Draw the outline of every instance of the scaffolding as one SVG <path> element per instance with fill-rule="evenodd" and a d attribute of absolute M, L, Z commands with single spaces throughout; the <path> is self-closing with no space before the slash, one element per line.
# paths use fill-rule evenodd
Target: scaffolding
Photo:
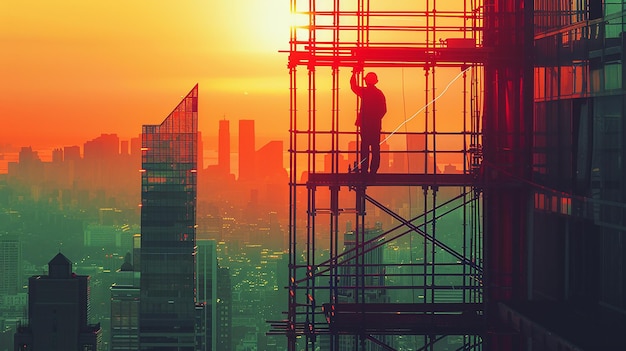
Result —
<path fill-rule="evenodd" d="M 482 124 L 487 113 L 484 109 L 486 66 L 499 67 L 515 53 L 497 53 L 483 38 L 487 13 L 505 9 L 496 2 L 487 0 L 423 1 L 325 0 L 291 0 L 291 14 L 306 18 L 306 24 L 291 27 L 289 58 L 290 86 L 290 192 L 288 320 L 274 323 L 273 332 L 287 334 L 288 350 L 436 350 L 443 344 L 455 349 L 482 349 L 487 333 L 483 233 L 484 162 Z M 349 89 L 349 78 L 354 67 L 377 72 L 390 109 L 383 120 L 381 167 L 377 174 L 359 174 L 359 135 L 354 123 L 360 102 Z M 492 38 L 508 35 L 494 30 Z M 491 25 L 504 26 L 501 22 L 493 20 Z"/>

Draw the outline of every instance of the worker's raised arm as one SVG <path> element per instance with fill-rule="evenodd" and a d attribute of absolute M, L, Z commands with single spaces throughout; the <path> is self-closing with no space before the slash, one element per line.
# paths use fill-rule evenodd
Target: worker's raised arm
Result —
<path fill-rule="evenodd" d="M 350 82 L 351 90 L 356 94 L 360 96 L 361 94 L 360 88 L 358 84 L 357 83 L 357 79 L 356 77 L 359 71 L 355 69 L 353 69 L 351 79 L 350 77 Z"/>

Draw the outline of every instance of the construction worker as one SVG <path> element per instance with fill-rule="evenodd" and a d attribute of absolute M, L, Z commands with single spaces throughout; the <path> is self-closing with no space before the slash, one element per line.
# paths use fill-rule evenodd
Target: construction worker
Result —
<path fill-rule="evenodd" d="M 360 159 L 357 166 L 361 173 L 366 173 L 375 174 L 379 168 L 380 162 L 380 137 L 382 124 L 382 120 L 387 110 L 385 97 L 382 91 L 375 86 L 378 81 L 376 73 L 372 72 L 367 73 L 364 79 L 366 86 L 359 86 L 357 82 L 357 74 L 363 70 L 355 67 L 352 72 L 350 83 L 352 91 L 361 99 L 360 109 L 355 124 L 359 129 L 361 140 Z M 371 165 L 370 162 L 370 154 L 371 156 Z"/>

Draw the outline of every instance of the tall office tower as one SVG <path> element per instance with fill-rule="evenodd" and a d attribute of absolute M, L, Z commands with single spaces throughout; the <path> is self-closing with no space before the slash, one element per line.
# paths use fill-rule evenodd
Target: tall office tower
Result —
<path fill-rule="evenodd" d="M 376 223 L 375 227 L 366 229 L 361 233 L 350 230 L 344 234 L 344 255 L 343 259 L 345 264 L 340 267 L 338 280 L 339 284 L 339 301 L 343 303 L 389 303 L 389 297 L 385 288 L 385 269 L 383 265 L 383 247 L 376 245 L 384 234 L 381 223 Z M 359 349 L 359 336 L 347 335 L 339 338 L 340 350 L 352 350 Z M 385 344 L 391 346 L 393 341 L 388 337 L 381 335 L 371 335 Z M 383 349 L 375 345 L 368 344 L 364 350 L 370 351 Z M 345 321 L 351 324 L 352 321 Z"/>
<path fill-rule="evenodd" d="M 198 96 L 197 84 L 160 125 L 144 125 L 142 133 L 142 159 L 141 258 L 140 269 L 141 273 L 140 334 L 140 350 L 165 350 L 190 351 L 195 350 L 195 294 L 194 289 L 195 269 L 197 178 Z"/>
<path fill-rule="evenodd" d="M 114 284 L 111 288 L 111 328 L 110 351 L 134 351 L 139 349 L 139 343 L 138 322 L 140 299 L 139 301 L 140 288 L 130 285 Z"/>
<path fill-rule="evenodd" d="M 238 151 L 239 157 L 239 180 L 248 181 L 253 180 L 255 176 L 256 161 L 255 154 L 255 135 L 254 120 L 239 120 L 239 147 Z"/>
<path fill-rule="evenodd" d="M 257 160 L 262 163 L 262 167 L 258 167 L 256 173 L 259 179 L 276 179 L 277 176 L 286 176 L 286 171 L 283 164 L 283 153 L 284 149 L 282 140 L 275 140 L 267 143 L 258 150 L 255 155 Z"/>
<path fill-rule="evenodd" d="M 131 156 L 141 157 L 141 138 L 139 137 L 135 137 L 130 139 L 130 152 Z"/>
<path fill-rule="evenodd" d="M 110 289 L 110 317 L 111 322 L 110 329 L 110 351 L 134 351 L 139 349 L 139 322 L 140 290 L 139 286 L 140 276 L 140 272 L 134 269 L 132 255 L 128 252 L 125 257 L 124 262 L 118 270 L 113 273 L 113 283 Z"/>
<path fill-rule="evenodd" d="M 407 151 L 411 152 L 406 154 L 406 165 L 407 169 L 403 170 L 403 172 L 414 173 L 423 173 L 432 174 L 434 164 L 428 163 L 426 162 L 427 156 L 426 147 L 427 149 L 426 140 L 426 135 L 422 134 L 406 134 Z"/>
<path fill-rule="evenodd" d="M 126 156 L 130 155 L 129 149 L 129 145 L 130 145 L 128 140 L 124 140 L 120 142 L 120 155 Z"/>
<path fill-rule="evenodd" d="M 219 121 L 218 149 L 218 164 L 220 171 L 227 175 L 231 173 L 230 156 L 231 151 L 230 148 L 230 138 L 229 121 L 225 119 Z"/>
<path fill-rule="evenodd" d="M 217 350 L 222 351 L 232 351 L 232 287 L 229 268 L 225 267 L 219 267 L 217 270 L 217 287 L 216 291 L 217 295 L 217 326 L 216 336 L 217 340 Z"/>
<path fill-rule="evenodd" d="M 506 305 L 501 303 L 500 315 L 506 318 L 520 334 L 519 340 L 525 340 L 529 345 L 520 346 L 527 350 L 538 350 L 542 348 L 598 350 L 613 349 L 624 344 L 623 332 L 626 328 L 626 225 L 624 213 L 626 206 L 625 148 L 626 88 L 624 81 L 625 38 L 626 2 L 618 1 L 535 2 L 532 30 L 514 32 L 525 33 L 526 46 L 533 49 L 533 61 L 524 61 L 524 75 L 506 73 L 514 78 L 520 76 L 524 81 L 492 81 L 497 86 L 528 86 L 525 102 L 505 102 L 527 113 L 523 121 L 506 120 L 511 129 L 499 132 L 513 145 L 527 145 L 523 152 L 514 148 L 510 151 L 499 145 L 492 152 L 499 157 L 502 149 L 513 155 L 524 155 L 514 158 L 517 169 L 501 163 L 491 169 L 520 178 L 528 171 L 528 190 L 520 194 L 517 201 L 512 190 L 497 188 L 492 192 L 503 198 L 483 210 L 493 217 L 485 226 L 490 225 L 497 234 L 492 242 L 484 244 L 494 256 L 486 258 L 500 263 L 492 271 L 502 276 L 493 286 L 498 286 L 497 291 L 509 291 L 500 282 L 512 280 L 512 298 Z M 528 131 L 518 133 L 530 137 L 514 139 L 504 132 L 515 135 L 521 125 L 531 126 Z M 508 264 L 496 256 L 501 251 L 514 262 Z M 496 246 L 496 242 L 508 243 L 513 250 Z M 527 221 L 519 221 L 509 213 L 518 214 Z M 504 231 L 506 224 L 515 224 L 513 229 Z M 498 101 L 496 94 L 484 100 Z M 506 91 L 506 96 L 515 96 L 514 91 Z M 501 126 L 501 120 L 487 125 Z M 522 285 L 513 280 L 509 276 L 519 279 Z"/>
<path fill-rule="evenodd" d="M 55 148 L 52 153 L 52 163 L 62 163 L 63 161 L 63 150 L 60 148 Z"/>
<path fill-rule="evenodd" d="M 63 148 L 64 154 L 64 161 L 67 162 L 72 161 L 77 162 L 81 159 L 80 152 L 80 147 L 78 146 L 67 146 Z"/>
<path fill-rule="evenodd" d="M 21 255 L 22 253 L 20 239 L 14 235 L 0 235 L 0 296 L 14 295 L 18 293 L 22 285 L 21 277 L 22 265 Z"/>
<path fill-rule="evenodd" d="M 349 264 L 340 267 L 339 285 L 339 295 L 343 302 L 364 302 L 368 303 L 383 302 L 387 300 L 386 292 L 382 288 L 385 284 L 385 272 L 382 266 L 383 260 L 383 248 L 375 245 L 383 234 L 382 224 L 377 223 L 375 227 L 365 229 L 364 233 L 357 233 L 354 231 L 349 231 L 344 234 L 344 255 L 343 260 Z M 365 267 L 359 267 L 364 272 L 356 272 L 357 260 L 362 260 Z M 362 257 L 358 257 L 359 250 L 365 252 Z M 356 281 L 358 274 L 361 274 L 360 281 Z"/>
<path fill-rule="evenodd" d="M 88 141 L 84 143 L 84 159 L 110 159 L 120 154 L 120 142 L 119 137 L 115 134 L 100 134 L 102 135 L 92 140 Z"/>
<path fill-rule="evenodd" d="M 132 263 L 135 271 L 140 271 L 141 263 L 141 234 L 135 234 L 133 235 L 132 244 L 133 242 L 132 247 L 133 248 L 132 255 L 133 261 Z"/>
<path fill-rule="evenodd" d="M 205 339 L 206 351 L 216 351 L 217 309 L 216 310 L 217 292 L 217 259 L 216 244 L 215 240 L 197 240 L 196 269 L 196 286 L 197 302 L 204 305 L 204 320 L 206 324 L 206 335 Z"/>
<path fill-rule="evenodd" d="M 139 330 L 138 332 L 139 321 L 140 289 L 136 286 L 132 284 L 119 284 L 117 283 L 111 286 L 111 326 L 110 351 L 134 351 L 139 349 Z M 136 272 L 119 272 L 125 275 L 131 275 Z"/>
<path fill-rule="evenodd" d="M 49 274 L 29 278 L 28 324 L 20 327 L 14 337 L 15 350 L 79 351 L 88 350 L 101 350 L 101 329 L 99 324 L 88 324 L 89 312 L 89 276 L 76 275 L 72 271 L 72 262 L 59 252 L 49 263 Z"/>
<path fill-rule="evenodd" d="M 115 162 L 118 158 L 120 145 L 119 137 L 115 134 L 101 134 L 100 136 L 84 143 L 82 168 L 86 182 L 83 186 L 87 188 L 108 190 L 107 196 L 111 194 L 115 188 L 119 187 L 121 181 L 126 178 L 121 175 Z M 99 198 L 94 201 L 99 201 L 99 205 L 104 206 L 106 205 L 104 198 Z M 115 168 L 117 177 L 111 177 L 111 170 Z"/>
<path fill-rule="evenodd" d="M 37 151 L 33 151 L 32 147 L 21 147 L 18 158 L 18 162 L 9 162 L 8 167 L 8 181 L 11 183 L 16 181 L 25 184 L 31 184 L 40 182 L 44 167 Z"/>

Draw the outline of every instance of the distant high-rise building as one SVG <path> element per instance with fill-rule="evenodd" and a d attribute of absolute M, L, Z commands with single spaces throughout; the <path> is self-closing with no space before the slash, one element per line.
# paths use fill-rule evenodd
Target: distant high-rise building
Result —
<path fill-rule="evenodd" d="M 139 287 L 133 285 L 115 284 L 111 287 L 111 329 L 110 350 L 115 351 L 134 351 L 139 349 L 139 314 L 140 298 L 139 300 L 140 291 Z M 122 274 L 132 274 L 135 272 L 119 272 Z"/>
<path fill-rule="evenodd" d="M 111 169 L 117 166 L 116 162 L 119 155 L 120 142 L 119 137 L 115 134 L 101 134 L 100 136 L 84 143 L 83 152 L 83 177 L 88 181 L 83 185 L 87 188 L 103 190 L 111 187 L 112 184 L 117 184 L 120 178 L 110 177 Z M 95 200 L 99 205 L 106 206 L 105 200 L 106 192 L 101 194 L 102 197 Z"/>
<path fill-rule="evenodd" d="M 197 240 L 196 269 L 196 284 L 197 302 L 204 305 L 204 320 L 206 323 L 206 333 L 205 342 L 207 351 L 217 351 L 216 345 L 217 315 L 216 300 L 217 302 L 217 261 L 216 242 L 213 240 Z"/>
<path fill-rule="evenodd" d="M 247 181 L 254 180 L 255 176 L 256 161 L 255 154 L 255 131 L 254 120 L 239 120 L 239 147 L 238 151 L 239 159 L 239 180 Z"/>
<path fill-rule="evenodd" d="M 222 351 L 232 351 L 232 286 L 230 272 L 227 267 L 217 267 L 217 287 L 216 291 L 217 295 L 217 331 L 216 335 L 217 341 L 217 350 Z"/>
<path fill-rule="evenodd" d="M 89 276 L 77 275 L 72 272 L 72 262 L 59 252 L 49 263 L 49 274 L 29 277 L 28 323 L 20 327 L 14 337 L 15 350 L 78 351 L 91 350 L 96 351 L 101 349 L 101 329 L 99 324 L 88 324 L 89 312 Z"/>
<path fill-rule="evenodd" d="M 126 156 L 130 155 L 129 150 L 129 141 L 127 140 L 123 140 L 125 141 L 121 141 L 120 148 L 120 154 Z"/>
<path fill-rule="evenodd" d="M 225 119 L 219 121 L 218 149 L 218 165 L 221 171 L 227 175 L 231 173 L 230 154 L 231 153 L 230 146 L 230 138 L 229 121 Z"/>
<path fill-rule="evenodd" d="M 63 162 L 63 150 L 60 148 L 55 148 L 52 152 L 52 163 L 59 163 Z"/>
<path fill-rule="evenodd" d="M 33 163 L 34 162 L 41 162 L 41 161 L 38 155 L 38 152 L 33 150 L 32 147 L 22 147 L 18 155 L 19 163 L 20 165 Z"/>
<path fill-rule="evenodd" d="M 338 168 L 335 169 L 340 173 L 347 173 L 349 169 L 349 162 L 347 160 L 346 155 L 340 154 L 338 156 L 338 164 L 334 166 Z M 331 173 L 333 169 L 332 166 L 333 166 L 332 162 L 333 158 L 332 155 L 328 154 L 324 156 L 324 173 Z M 351 168 L 353 166 L 351 165 L 350 165 Z"/>
<path fill-rule="evenodd" d="M 142 132 L 142 180 L 140 288 L 140 350 L 167 350 L 188 351 L 195 350 L 196 325 L 195 280 L 196 210 L 197 192 L 198 116 L 198 89 L 197 84 L 160 125 L 144 125 Z"/>
<path fill-rule="evenodd" d="M 141 138 L 139 137 L 135 137 L 130 139 L 130 152 L 131 156 L 137 157 L 141 157 Z"/>
<path fill-rule="evenodd" d="M 261 180 L 265 178 L 275 179 L 277 175 L 282 175 L 287 173 L 283 165 L 283 140 L 275 140 L 267 143 L 256 152 L 255 158 L 257 163 L 256 172 L 256 176 Z"/>
<path fill-rule="evenodd" d="M 21 254 L 22 256 L 21 243 L 18 236 L 12 235 L 0 235 L 0 296 L 13 295 L 18 293 L 22 285 L 21 269 L 22 263 Z"/>
<path fill-rule="evenodd" d="M 426 162 L 427 157 L 426 144 L 426 134 L 407 134 L 406 139 L 407 149 L 410 153 L 406 157 L 406 169 L 402 172 L 417 173 L 433 173 L 431 165 Z"/>
<path fill-rule="evenodd" d="M 381 223 L 377 223 L 374 228 L 367 228 L 361 233 L 350 230 L 344 234 L 344 265 L 340 266 L 339 287 L 339 303 L 385 303 L 389 301 L 385 287 L 385 271 L 383 267 L 383 247 L 377 247 L 378 237 L 384 233 Z M 339 338 L 340 345 L 339 350 L 352 350 L 359 349 L 359 337 L 352 335 L 346 335 Z M 393 341 L 387 336 L 378 335 L 377 339 L 388 345 Z M 369 351 L 379 350 L 378 346 L 369 344 L 364 350 Z M 362 250 L 366 253 L 358 253 Z"/>
<path fill-rule="evenodd" d="M 198 223 L 197 235 L 197 239 L 204 239 L 223 240 L 223 226 L 224 224 L 223 217 L 219 216 L 212 215 L 208 215 L 197 219 Z"/>
<path fill-rule="evenodd" d="M 343 260 L 347 263 L 340 268 L 340 278 L 339 276 L 340 291 L 339 295 L 342 302 L 365 302 L 370 303 L 386 301 L 385 290 L 376 288 L 377 287 L 384 287 L 385 283 L 384 278 L 384 269 L 382 268 L 383 258 L 383 248 L 375 246 L 379 236 L 384 233 L 381 224 L 377 223 L 375 228 L 366 228 L 363 234 L 350 230 L 344 234 L 344 256 Z M 356 277 L 358 274 L 365 275 L 359 283 Z M 357 255 L 357 250 L 365 250 L 366 254 Z M 354 267 L 360 264 L 363 266 L 358 268 Z M 362 272 L 356 272 L 357 269 L 362 269 Z M 357 263 L 357 258 L 363 261 Z M 370 288 L 364 289 L 365 285 Z"/>
<path fill-rule="evenodd" d="M 64 154 L 64 161 L 67 162 L 72 161 L 76 162 L 80 160 L 81 158 L 80 151 L 80 147 L 78 146 L 67 146 L 63 148 Z"/>
<path fill-rule="evenodd" d="M 248 220 L 256 220 L 261 216 L 265 216 L 271 212 L 279 212 L 284 213 L 288 207 L 288 190 L 285 184 L 288 183 L 288 174 L 283 164 L 283 157 L 284 149 L 282 140 L 274 140 L 269 142 L 256 151 L 256 157 L 257 166 L 254 173 L 257 180 L 255 186 L 251 191 L 251 196 L 249 206 L 252 211 Z"/>
<path fill-rule="evenodd" d="M 100 134 L 102 135 L 92 140 L 88 141 L 84 143 L 84 160 L 97 159 L 110 159 L 120 154 L 120 142 L 119 137 L 115 134 Z"/>
<path fill-rule="evenodd" d="M 139 317 L 140 297 L 139 278 L 140 272 L 134 270 L 132 262 L 132 254 L 127 253 L 121 266 L 113 275 L 113 283 L 110 289 L 110 301 L 111 305 L 110 318 L 110 351 L 135 351 L 139 349 Z"/>
<path fill-rule="evenodd" d="M 355 167 L 357 160 L 357 142 L 355 141 L 349 141 L 348 144 L 348 153 L 349 153 L 347 158 L 349 165 L 349 169 L 353 169 Z"/>
<path fill-rule="evenodd" d="M 22 147 L 19 152 L 18 158 L 19 162 L 8 162 L 8 179 L 10 184 L 12 181 L 16 181 L 26 184 L 32 184 L 42 176 L 44 167 L 42 162 L 38 155 L 38 152 L 33 150 L 32 147 Z"/>

